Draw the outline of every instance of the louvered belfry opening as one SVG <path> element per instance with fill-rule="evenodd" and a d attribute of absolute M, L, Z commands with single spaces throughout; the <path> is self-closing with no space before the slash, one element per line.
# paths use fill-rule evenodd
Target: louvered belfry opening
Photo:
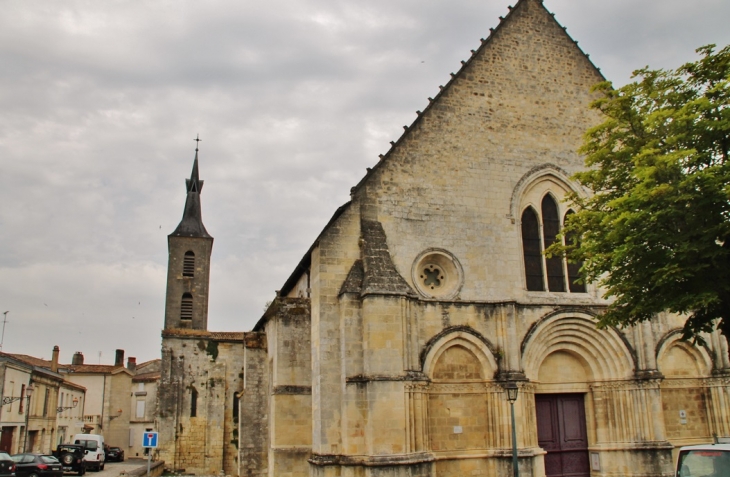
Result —
<path fill-rule="evenodd" d="M 558 213 L 557 205 L 554 199 L 548 194 L 543 198 L 542 205 L 543 231 L 543 241 L 545 249 L 555 243 L 560 230 L 561 222 Z M 546 259 L 546 263 L 548 286 L 548 290 L 552 292 L 565 292 L 565 278 L 562 257 L 554 255 Z"/>
<path fill-rule="evenodd" d="M 569 290 L 574 293 L 586 293 L 586 288 L 585 283 L 576 283 L 576 281 L 580 279 L 580 270 L 583 264 L 583 262 L 568 261 L 567 265 Z M 566 245 L 570 245 L 573 244 L 578 245 L 578 237 L 573 233 L 567 233 L 565 236 Z M 569 220 L 570 215 L 574 213 L 574 210 L 570 210 L 565 214 L 564 225 Z"/>
<path fill-rule="evenodd" d="M 194 277 L 195 265 L 195 254 L 191 251 L 187 251 L 184 256 L 183 269 L 183 276 Z"/>
<path fill-rule="evenodd" d="M 523 212 L 521 222 L 525 272 L 527 289 L 529 291 L 544 291 L 543 271 L 539 225 L 537 215 L 534 210 L 530 207 Z"/>
<path fill-rule="evenodd" d="M 192 321 L 193 311 L 193 296 L 189 293 L 184 293 L 182 299 L 181 304 L 181 308 L 180 317 L 183 322 L 188 322 Z"/>

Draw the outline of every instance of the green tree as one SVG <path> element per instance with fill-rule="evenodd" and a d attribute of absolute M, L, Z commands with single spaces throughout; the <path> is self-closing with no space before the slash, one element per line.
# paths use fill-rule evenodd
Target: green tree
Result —
<path fill-rule="evenodd" d="M 593 88 L 601 95 L 591 106 L 603 114 L 604 122 L 586 132 L 580 152 L 586 155 L 587 171 L 576 174 L 576 180 L 593 193 L 587 197 L 571 197 L 581 210 L 570 218 L 563 233 L 568 239 L 566 245 L 554 244 L 547 252 L 567 255 L 571 261 L 583 262 L 582 273 L 586 280 L 599 283 L 613 301 L 600 319 L 600 325 L 628 326 L 649 319 L 664 310 L 685 315 L 684 337 L 697 339 L 700 332 L 709 332 L 717 325 L 730 342 L 730 165 L 728 158 L 730 139 L 730 45 L 716 52 L 714 44 L 697 49 L 700 59 L 674 70 L 652 70 L 645 68 L 634 72 L 634 82 L 615 90 L 608 81 Z"/>

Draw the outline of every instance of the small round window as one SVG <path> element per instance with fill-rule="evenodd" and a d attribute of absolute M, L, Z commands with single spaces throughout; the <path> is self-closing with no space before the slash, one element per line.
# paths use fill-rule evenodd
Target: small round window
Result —
<path fill-rule="evenodd" d="M 421 253 L 414 262 L 412 270 L 412 278 L 416 288 L 424 296 L 430 298 L 442 298 L 447 299 L 457 296 L 463 284 L 463 272 L 460 263 L 450 252 L 440 249 L 430 249 Z"/>

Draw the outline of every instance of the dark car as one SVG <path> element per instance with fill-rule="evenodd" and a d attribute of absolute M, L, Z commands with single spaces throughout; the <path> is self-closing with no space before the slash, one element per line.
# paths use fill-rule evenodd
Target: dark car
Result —
<path fill-rule="evenodd" d="M 0 451 L 0 477 L 15 477 L 15 463 L 9 454 L 5 452 Z"/>
<path fill-rule="evenodd" d="M 113 461 L 120 462 L 124 461 L 124 452 L 121 448 L 117 447 L 110 447 L 106 449 L 106 454 L 105 461 Z"/>
<path fill-rule="evenodd" d="M 13 455 L 12 458 L 16 465 L 16 476 L 21 477 L 63 477 L 63 472 L 62 465 L 53 455 L 34 454 L 26 453 Z"/>
<path fill-rule="evenodd" d="M 84 447 L 80 445 L 66 444 L 62 444 L 53 452 L 53 456 L 55 457 L 61 462 L 64 472 L 74 472 L 80 476 L 85 474 L 86 470 L 86 465 L 83 459 L 85 451 Z"/>

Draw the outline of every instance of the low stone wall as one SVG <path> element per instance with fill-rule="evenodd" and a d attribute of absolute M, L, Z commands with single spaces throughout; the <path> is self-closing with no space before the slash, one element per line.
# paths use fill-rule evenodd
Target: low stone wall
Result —
<path fill-rule="evenodd" d="M 165 467 L 165 461 L 155 461 L 150 463 L 150 477 L 160 477 L 164 473 Z M 147 462 L 142 466 L 137 468 L 120 474 L 129 477 L 142 477 L 147 475 Z"/>

